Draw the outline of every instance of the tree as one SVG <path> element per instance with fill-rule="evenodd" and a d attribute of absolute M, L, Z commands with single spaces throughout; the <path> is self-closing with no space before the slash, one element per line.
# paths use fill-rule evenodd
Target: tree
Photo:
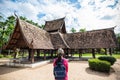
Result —
<path fill-rule="evenodd" d="M 8 41 L 10 34 L 12 34 L 14 27 L 16 21 L 14 16 L 13 15 L 6 18 L 8 19 L 5 21 L 6 25 L 5 29 L 5 33 L 4 37 L 6 42 Z"/>
<path fill-rule="evenodd" d="M 33 20 L 28 20 L 26 17 L 20 16 L 20 19 L 25 21 L 38 27 L 41 28 L 41 26 L 37 23 L 33 22 Z"/>
<path fill-rule="evenodd" d="M 78 31 L 81 32 L 86 32 L 86 29 L 84 28 L 82 28 Z"/>
<path fill-rule="evenodd" d="M 77 31 L 73 28 L 72 27 L 70 31 L 73 33 L 75 33 Z"/>
<path fill-rule="evenodd" d="M 0 13 L 0 46 L 1 48 L 3 44 L 7 43 L 10 36 L 10 33 L 11 35 L 14 29 L 14 26 L 16 21 L 15 17 L 12 15 L 6 18 L 8 19 L 5 20 L 3 15 Z M 42 26 L 38 25 L 39 24 L 32 21 L 33 20 L 29 20 L 25 17 L 21 16 L 20 17 L 21 20 L 25 20 L 25 21 L 38 27 L 43 29 L 44 27 L 44 25 L 40 25 Z"/>
<path fill-rule="evenodd" d="M 40 28 L 44 29 L 45 25 L 41 25 Z"/>
<path fill-rule="evenodd" d="M 117 33 L 116 36 L 118 44 L 116 49 L 115 47 L 116 54 L 117 53 L 120 51 L 120 33 Z"/>
<path fill-rule="evenodd" d="M 27 20 L 27 18 L 22 16 L 20 16 L 20 19 L 23 20 Z"/>
<path fill-rule="evenodd" d="M 5 28 L 5 23 L 0 21 L 0 46 L 1 48 L 4 42 L 4 38 Z"/>
<path fill-rule="evenodd" d="M 4 39 L 3 38 L 5 28 L 5 24 L 6 24 L 4 20 L 3 14 L 1 12 L 0 15 L 0 49 L 2 47 Z"/>
<path fill-rule="evenodd" d="M 13 32 L 14 26 L 16 21 L 14 16 L 13 15 L 6 18 L 8 19 L 4 22 L 6 22 L 6 33 L 8 36 Z"/>
<path fill-rule="evenodd" d="M 3 15 L 0 15 L 0 47 L 4 46 L 2 45 L 6 43 L 7 43 L 8 39 L 9 39 L 9 35 L 13 32 L 15 21 L 15 17 L 13 16 L 6 17 L 8 18 L 5 20 Z"/>

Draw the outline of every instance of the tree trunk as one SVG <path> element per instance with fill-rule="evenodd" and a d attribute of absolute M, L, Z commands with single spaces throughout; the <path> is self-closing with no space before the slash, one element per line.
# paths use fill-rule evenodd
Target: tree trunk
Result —
<path fill-rule="evenodd" d="M 72 58 L 73 56 L 73 50 L 72 49 L 70 50 L 71 56 Z"/>
<path fill-rule="evenodd" d="M 22 51 L 22 59 L 24 56 L 25 51 L 23 49 Z"/>
<path fill-rule="evenodd" d="M 14 52 L 14 58 L 16 58 L 16 52 Z"/>
<path fill-rule="evenodd" d="M 105 55 L 107 55 L 107 49 L 105 47 Z"/>
<path fill-rule="evenodd" d="M 31 49 L 29 49 L 28 52 L 28 59 L 30 62 L 31 56 Z"/>
<path fill-rule="evenodd" d="M 111 57 L 112 55 L 112 50 L 113 49 L 109 48 L 109 53 Z"/>
<path fill-rule="evenodd" d="M 51 58 L 53 58 L 53 50 L 50 50 Z"/>
<path fill-rule="evenodd" d="M 93 58 L 97 58 L 95 56 L 95 49 L 92 49 L 92 54 Z"/>
<path fill-rule="evenodd" d="M 70 50 L 66 49 L 66 54 L 68 58 L 69 56 L 69 51 Z"/>
<path fill-rule="evenodd" d="M 82 52 L 80 48 L 79 51 L 79 59 L 82 55 Z"/>

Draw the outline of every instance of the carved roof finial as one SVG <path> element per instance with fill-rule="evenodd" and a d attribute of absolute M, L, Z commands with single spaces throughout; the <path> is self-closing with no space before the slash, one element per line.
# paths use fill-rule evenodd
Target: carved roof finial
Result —
<path fill-rule="evenodd" d="M 17 18 L 18 20 L 18 16 L 16 15 L 16 11 L 14 11 L 14 14 Z"/>

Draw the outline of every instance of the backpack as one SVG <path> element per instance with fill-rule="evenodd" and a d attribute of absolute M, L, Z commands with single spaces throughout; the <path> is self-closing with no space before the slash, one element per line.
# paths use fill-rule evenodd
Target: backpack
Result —
<path fill-rule="evenodd" d="M 54 70 L 53 70 L 55 78 L 55 79 L 60 80 L 64 79 L 62 80 L 64 80 L 66 76 L 66 69 L 63 63 L 64 61 L 64 59 L 62 59 L 59 63 L 58 61 L 54 67 Z"/>

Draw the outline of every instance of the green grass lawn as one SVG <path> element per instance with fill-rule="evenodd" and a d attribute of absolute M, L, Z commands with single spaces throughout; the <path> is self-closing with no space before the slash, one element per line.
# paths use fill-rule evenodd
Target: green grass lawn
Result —
<path fill-rule="evenodd" d="M 92 53 L 85 53 L 81 55 L 83 56 L 81 57 L 92 57 Z M 0 58 L 13 58 L 13 56 L 11 55 L 4 56 L 0 54 Z M 114 54 L 116 53 L 113 54 L 111 55 L 117 59 L 120 59 L 120 53 L 118 54 Z M 104 54 L 98 54 L 97 52 L 96 57 L 96 58 L 100 56 L 107 56 Z M 76 57 L 79 57 L 79 54 L 75 54 L 72 56 Z M 28 56 L 28 54 L 25 54 L 24 57 Z M 40 54 L 40 56 L 44 56 L 44 54 Z M 36 55 L 37 54 L 33 55 L 36 56 Z M 45 55 L 48 56 L 48 54 Z M 52 55 L 55 56 L 55 54 Z M 20 55 L 19 57 L 21 57 Z M 109 54 L 108 55 L 109 57 Z"/>
<path fill-rule="evenodd" d="M 92 53 L 84 53 L 83 55 L 82 53 L 82 57 L 92 57 Z M 112 56 L 118 59 L 120 59 L 120 54 L 114 54 L 116 53 L 112 54 Z M 96 54 L 96 57 L 102 56 L 106 56 L 105 54 Z M 79 57 L 79 54 L 74 54 L 74 57 Z M 111 56 L 108 54 L 107 56 Z"/>
<path fill-rule="evenodd" d="M 113 57 L 117 58 L 115 59 L 120 59 L 120 54 L 113 54 Z"/>

